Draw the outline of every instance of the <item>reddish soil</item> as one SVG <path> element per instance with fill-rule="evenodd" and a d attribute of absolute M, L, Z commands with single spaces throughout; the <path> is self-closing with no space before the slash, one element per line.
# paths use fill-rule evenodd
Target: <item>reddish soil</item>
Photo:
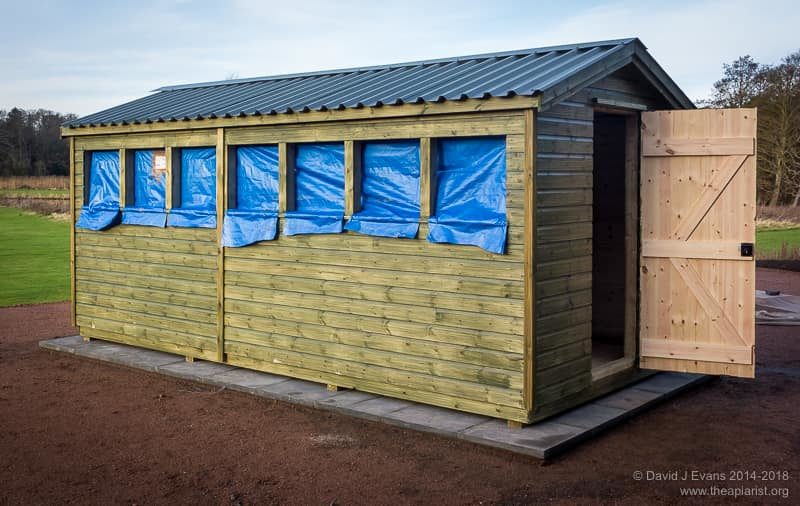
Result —
<path fill-rule="evenodd" d="M 788 498 L 749 497 L 744 502 L 796 503 L 800 488 L 800 329 L 788 327 L 758 327 L 758 363 L 763 369 L 756 380 L 724 378 L 715 380 L 611 430 L 554 461 L 543 463 L 537 460 L 458 441 L 206 387 L 157 375 L 39 350 L 37 339 L 70 334 L 66 303 L 0 309 L 0 504 L 395 504 L 424 503 L 451 504 L 603 503 L 642 504 L 683 502 L 679 487 L 787 487 Z M 725 473 L 740 471 L 757 473 L 746 481 L 633 480 L 634 471 Z M 800 294 L 800 273 L 759 270 L 758 286 Z M 788 473 L 788 479 L 767 479 L 773 471 Z M 728 503 L 731 497 L 719 497 L 709 502 Z"/>

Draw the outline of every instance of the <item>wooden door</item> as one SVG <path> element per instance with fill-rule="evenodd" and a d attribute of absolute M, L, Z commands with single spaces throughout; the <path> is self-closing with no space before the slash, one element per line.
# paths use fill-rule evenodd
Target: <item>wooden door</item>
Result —
<path fill-rule="evenodd" d="M 755 341 L 754 314 L 755 264 L 753 256 L 756 202 L 756 109 L 718 109 L 644 112 L 641 117 L 641 172 L 640 345 L 640 367 L 650 369 L 754 377 L 755 367 L 754 345 Z"/>

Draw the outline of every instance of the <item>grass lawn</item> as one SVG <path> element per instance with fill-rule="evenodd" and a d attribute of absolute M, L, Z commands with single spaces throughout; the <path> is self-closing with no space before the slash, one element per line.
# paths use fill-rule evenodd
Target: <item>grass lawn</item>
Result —
<path fill-rule="evenodd" d="M 758 230 L 756 233 L 756 243 L 758 251 L 763 255 L 771 256 L 780 253 L 785 243 L 787 251 L 790 255 L 794 251 L 800 250 L 800 227 L 796 228 L 769 230 Z"/>
<path fill-rule="evenodd" d="M 2 266 L 0 278 L 0 307 L 15 305 L 67 300 L 69 296 L 69 222 L 56 220 L 17 209 L 0 207 L 0 266 Z"/>

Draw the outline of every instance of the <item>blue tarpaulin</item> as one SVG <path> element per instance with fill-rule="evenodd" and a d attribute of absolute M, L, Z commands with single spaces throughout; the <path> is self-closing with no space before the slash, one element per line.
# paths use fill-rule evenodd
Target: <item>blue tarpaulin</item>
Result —
<path fill-rule="evenodd" d="M 344 214 L 344 146 L 340 143 L 324 143 L 322 144 L 301 144 L 296 147 L 295 168 L 295 210 L 286 212 L 284 235 L 332 233 L 341 233 Z"/>
<path fill-rule="evenodd" d="M 155 167 L 155 159 L 156 155 L 165 164 L 164 151 L 142 150 L 136 150 L 134 156 L 134 169 L 133 179 L 134 201 L 126 206 L 123 212 L 122 223 L 126 224 L 162 227 L 166 225 L 166 213 L 165 209 L 166 195 L 166 167 Z"/>
<path fill-rule="evenodd" d="M 420 211 L 419 196 L 420 165 L 418 141 L 394 141 L 392 142 L 372 142 L 364 144 L 361 155 L 362 180 L 360 204 L 360 210 L 354 214 L 345 226 L 347 230 L 378 236 L 414 238 L 418 232 Z"/>
<path fill-rule="evenodd" d="M 236 206 L 226 211 L 223 225 L 222 244 L 228 247 L 241 247 L 261 241 L 274 239 L 277 229 L 279 168 L 278 167 L 278 150 L 276 146 L 250 146 L 236 148 Z"/>
<path fill-rule="evenodd" d="M 437 186 L 435 208 L 435 215 L 429 219 L 429 231 L 427 239 L 433 242 L 476 245 L 490 252 L 502 254 L 505 250 L 507 224 L 506 219 L 506 173 L 505 142 L 503 138 L 468 138 L 439 140 L 435 168 Z"/>
<path fill-rule="evenodd" d="M 215 148 L 182 148 L 180 152 L 180 201 L 179 206 L 173 206 L 169 213 L 167 221 L 168 226 L 183 227 L 216 228 L 216 153 Z"/>
<path fill-rule="evenodd" d="M 120 164 L 118 151 L 94 151 L 89 154 L 89 193 L 85 203 L 81 210 L 76 226 L 80 228 L 92 230 L 102 230 L 119 223 L 120 213 Z"/>

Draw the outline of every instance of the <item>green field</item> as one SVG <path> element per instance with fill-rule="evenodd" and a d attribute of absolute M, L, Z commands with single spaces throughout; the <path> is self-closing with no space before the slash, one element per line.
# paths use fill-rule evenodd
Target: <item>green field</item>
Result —
<path fill-rule="evenodd" d="M 25 188 L 8 189 L 2 188 L 0 191 L 0 197 L 21 198 L 33 198 L 37 197 L 42 198 L 57 198 L 59 197 L 69 199 L 69 189 L 47 189 Z"/>
<path fill-rule="evenodd" d="M 792 259 L 796 260 L 800 258 L 800 228 L 792 228 L 788 229 L 764 230 L 758 230 L 756 234 L 757 257 L 789 260 Z M 785 251 L 782 251 L 785 245 L 786 247 Z"/>
<path fill-rule="evenodd" d="M 69 222 L 56 220 L 17 209 L 0 207 L 0 297 L 0 307 L 15 305 L 67 300 L 69 296 Z"/>

